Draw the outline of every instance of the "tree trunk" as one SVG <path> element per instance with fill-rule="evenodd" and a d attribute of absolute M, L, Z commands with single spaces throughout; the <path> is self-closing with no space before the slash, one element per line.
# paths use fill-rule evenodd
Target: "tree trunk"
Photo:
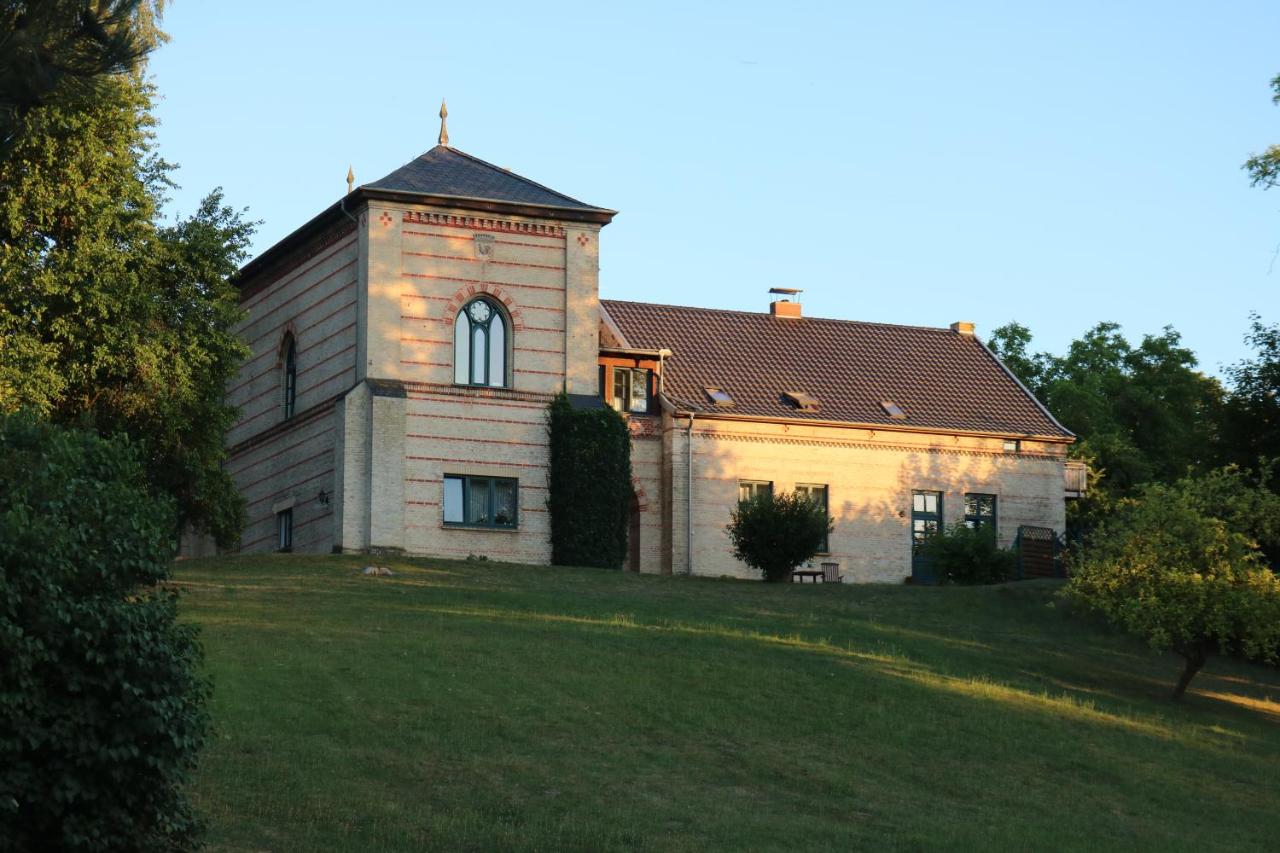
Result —
<path fill-rule="evenodd" d="M 1206 660 L 1205 644 L 1201 641 L 1180 647 L 1176 650 L 1186 659 L 1186 664 L 1171 698 L 1175 701 L 1179 701 L 1191 681 L 1204 664 Z"/>

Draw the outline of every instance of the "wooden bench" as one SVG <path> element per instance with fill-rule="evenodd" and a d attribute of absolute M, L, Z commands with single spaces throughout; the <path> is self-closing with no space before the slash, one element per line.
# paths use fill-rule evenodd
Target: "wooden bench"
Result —
<path fill-rule="evenodd" d="M 819 583 L 824 582 L 824 572 L 821 570 L 794 570 L 792 573 L 792 582 L 799 583 Z"/>

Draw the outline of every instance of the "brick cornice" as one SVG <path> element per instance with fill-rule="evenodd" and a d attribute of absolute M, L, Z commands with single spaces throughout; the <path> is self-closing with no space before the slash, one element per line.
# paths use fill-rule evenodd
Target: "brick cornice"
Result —
<path fill-rule="evenodd" d="M 1056 455 L 1030 452 L 1009 453 L 998 450 L 990 450 L 971 448 L 952 448 L 927 445 L 893 444 L 851 439 L 847 440 L 817 439 L 782 436 L 748 435 L 694 429 L 694 438 L 705 440 L 768 444 L 805 446 L 844 449 L 860 449 L 915 453 L 929 453 L 964 456 L 1009 458 L 1013 460 L 1026 459 L 1040 461 L 1063 462 L 1065 457 Z"/>

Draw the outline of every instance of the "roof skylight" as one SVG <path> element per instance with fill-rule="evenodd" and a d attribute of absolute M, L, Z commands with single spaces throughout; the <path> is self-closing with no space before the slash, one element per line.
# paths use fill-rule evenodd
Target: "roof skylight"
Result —
<path fill-rule="evenodd" d="M 900 420 L 907 420 L 907 415 L 903 409 L 894 401 L 881 401 L 882 407 L 891 419 Z"/>
<path fill-rule="evenodd" d="M 800 411 L 817 411 L 820 407 L 819 400 L 806 392 L 802 391 L 786 391 L 782 393 L 786 399 Z"/>
<path fill-rule="evenodd" d="M 725 391 L 719 388 L 707 387 L 705 391 L 707 395 L 712 401 L 715 406 L 723 408 L 733 407 L 734 402 L 730 395 Z"/>

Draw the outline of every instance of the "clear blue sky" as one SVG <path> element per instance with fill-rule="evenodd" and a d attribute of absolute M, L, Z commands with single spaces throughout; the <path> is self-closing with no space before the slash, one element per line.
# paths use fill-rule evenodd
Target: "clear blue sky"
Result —
<path fill-rule="evenodd" d="M 262 251 L 340 197 L 349 163 L 360 183 L 375 180 L 436 144 L 440 97 L 448 97 L 452 145 L 594 205 L 621 211 L 602 237 L 601 292 L 603 297 L 764 311 L 770 286 L 799 287 L 809 315 L 934 326 L 972 319 L 982 335 L 1013 318 L 1033 328 L 1036 348 L 1057 352 L 1099 320 L 1119 321 L 1132 340 L 1173 324 L 1209 373 L 1248 354 L 1242 339 L 1251 309 L 1280 322 L 1280 192 L 1251 189 L 1239 164 L 1280 138 L 1280 107 L 1271 106 L 1268 80 L 1280 71 L 1280 3 L 842 3 L 606 4 L 365 2 L 255 3 L 176 0 L 163 21 L 173 40 L 153 57 L 161 154 L 181 166 L 171 212 L 188 212 L 215 185 L 262 223 L 254 250 Z"/>

